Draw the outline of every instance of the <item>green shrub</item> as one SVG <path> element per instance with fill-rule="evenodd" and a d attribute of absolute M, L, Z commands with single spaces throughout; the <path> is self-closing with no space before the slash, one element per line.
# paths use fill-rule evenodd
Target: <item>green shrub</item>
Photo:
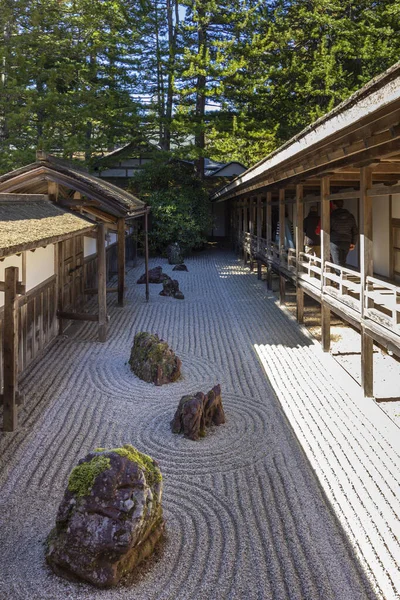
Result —
<path fill-rule="evenodd" d="M 151 252 L 165 254 L 166 247 L 171 243 L 178 242 L 185 252 L 200 247 L 207 240 L 207 232 L 211 226 L 211 213 L 208 193 L 203 184 L 194 174 L 192 165 L 187 165 L 183 163 L 171 160 L 164 156 L 144 166 L 143 170 L 136 175 L 131 183 L 130 190 L 151 206 L 150 220 L 149 243 Z"/>

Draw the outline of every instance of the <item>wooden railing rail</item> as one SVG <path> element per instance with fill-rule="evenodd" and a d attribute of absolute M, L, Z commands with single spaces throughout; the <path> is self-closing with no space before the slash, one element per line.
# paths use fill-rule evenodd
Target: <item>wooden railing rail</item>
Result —
<path fill-rule="evenodd" d="M 391 329 L 399 333 L 400 317 L 400 287 L 395 285 L 378 279 L 369 275 L 366 279 L 366 287 L 364 297 L 365 317 L 375 321 L 382 325 Z"/>

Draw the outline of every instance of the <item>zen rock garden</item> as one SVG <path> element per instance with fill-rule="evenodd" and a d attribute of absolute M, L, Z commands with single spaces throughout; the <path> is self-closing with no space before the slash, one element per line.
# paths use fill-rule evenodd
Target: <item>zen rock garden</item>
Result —
<path fill-rule="evenodd" d="M 174 417 L 171 423 L 171 428 L 173 433 L 183 433 L 184 436 L 192 440 L 196 440 L 206 435 L 206 429 L 213 425 L 219 426 L 225 422 L 225 417 L 221 395 L 221 386 L 217 385 L 206 394 L 199 392 L 195 394 L 183 396 L 180 401 Z"/>
<path fill-rule="evenodd" d="M 149 283 L 154 284 L 163 284 L 163 289 L 160 293 L 161 296 L 169 296 L 178 299 L 184 299 L 184 295 L 179 288 L 179 283 L 177 280 L 173 280 L 168 274 L 164 273 L 160 265 L 149 270 Z M 173 268 L 174 271 L 189 271 L 184 263 L 180 263 Z M 146 284 L 146 272 L 137 280 L 137 284 Z"/>
<path fill-rule="evenodd" d="M 141 332 L 135 335 L 134 342 L 131 352 L 129 363 L 132 371 L 141 379 L 146 382 L 153 383 L 157 386 L 176 381 L 181 377 L 181 361 L 169 347 L 167 342 L 160 339 L 158 335 L 145 332 Z"/>
<path fill-rule="evenodd" d="M 98 587 L 108 587 L 116 585 L 121 579 L 131 573 L 141 562 L 152 554 L 164 531 L 161 501 L 162 495 L 162 475 L 156 462 L 130 445 L 108 450 L 99 448 L 82 459 L 70 474 L 68 485 L 58 511 L 55 528 L 51 531 L 47 540 L 46 561 L 57 574 L 70 579 L 84 580 Z"/>

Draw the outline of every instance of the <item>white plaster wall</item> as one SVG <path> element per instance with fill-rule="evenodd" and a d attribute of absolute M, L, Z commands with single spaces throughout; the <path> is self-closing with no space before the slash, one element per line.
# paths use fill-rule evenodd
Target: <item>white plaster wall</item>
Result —
<path fill-rule="evenodd" d="M 26 289 L 27 291 L 33 288 L 50 277 L 55 274 L 54 263 L 55 260 L 54 243 L 44 248 L 37 248 L 34 252 L 30 251 L 26 251 Z"/>
<path fill-rule="evenodd" d="M 84 257 L 87 257 L 96 253 L 97 251 L 96 239 L 94 238 L 84 237 Z"/>
<path fill-rule="evenodd" d="M 397 194 L 392 196 L 392 218 L 400 219 L 400 194 Z"/>
<path fill-rule="evenodd" d="M 14 255 L 10 256 L 6 258 L 2 261 L 0 261 L 0 281 L 4 281 L 5 274 L 5 270 L 7 267 L 14 266 L 19 268 L 19 280 L 22 281 L 22 254 L 18 255 L 20 256 Z M 4 305 L 4 293 L 0 291 L 0 307 Z"/>
<path fill-rule="evenodd" d="M 390 207 L 389 196 L 382 196 L 373 198 L 373 254 L 374 272 L 385 277 L 390 277 L 390 238 L 389 231 Z"/>

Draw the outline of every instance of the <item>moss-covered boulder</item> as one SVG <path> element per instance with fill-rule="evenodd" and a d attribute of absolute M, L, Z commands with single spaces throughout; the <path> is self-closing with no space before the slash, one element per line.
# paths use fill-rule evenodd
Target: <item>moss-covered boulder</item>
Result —
<path fill-rule="evenodd" d="M 152 334 L 147 332 L 141 332 L 135 335 L 134 342 L 131 352 L 129 363 L 132 371 L 141 379 L 147 382 L 157 385 L 161 385 L 179 380 L 181 373 L 181 361 L 169 347 L 167 343 L 159 338 L 156 334 Z"/>
<path fill-rule="evenodd" d="M 170 278 L 169 278 L 163 281 L 163 289 L 160 293 L 160 295 L 165 296 L 173 297 L 177 299 L 184 299 L 184 295 L 183 294 L 179 289 L 179 282 Z"/>
<path fill-rule="evenodd" d="M 217 385 L 206 394 L 200 392 L 191 395 L 183 396 L 180 401 L 171 424 L 172 433 L 183 433 L 184 436 L 192 440 L 197 440 L 206 435 L 206 429 L 213 425 L 217 426 L 225 423 L 225 416 L 222 403 L 221 390 L 221 386 Z"/>
<path fill-rule="evenodd" d="M 139 563 L 150 556 L 163 533 L 164 525 L 161 502 L 162 492 L 162 476 L 156 462 L 130 445 L 109 450 L 99 449 L 88 454 L 71 472 L 68 485 L 58 511 L 55 527 L 48 536 L 46 552 L 46 561 L 56 573 L 67 578 L 87 581 L 98 587 L 108 587 L 116 585 L 123 577 L 131 573 Z"/>

